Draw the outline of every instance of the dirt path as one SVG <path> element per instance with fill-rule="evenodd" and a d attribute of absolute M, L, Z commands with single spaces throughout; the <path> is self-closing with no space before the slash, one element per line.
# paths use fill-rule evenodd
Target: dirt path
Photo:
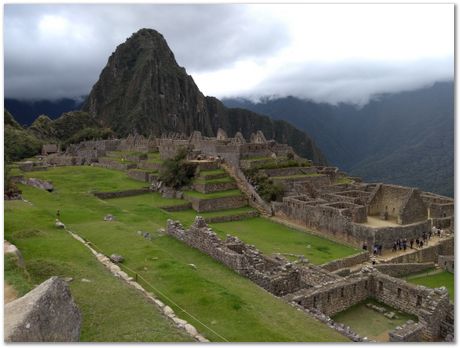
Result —
<path fill-rule="evenodd" d="M 17 292 L 12 286 L 5 282 L 4 283 L 4 302 L 5 304 L 11 302 L 17 298 L 18 296 Z"/>

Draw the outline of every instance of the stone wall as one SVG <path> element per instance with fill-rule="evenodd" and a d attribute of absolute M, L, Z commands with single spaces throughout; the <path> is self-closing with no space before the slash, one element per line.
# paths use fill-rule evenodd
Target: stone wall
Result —
<path fill-rule="evenodd" d="M 402 211 L 400 215 L 400 224 L 410 224 L 421 221 L 425 221 L 428 217 L 428 212 L 427 207 L 420 196 L 420 191 L 417 189 L 411 189 L 411 193 L 409 198 L 404 202 L 404 206 Z"/>
<path fill-rule="evenodd" d="M 398 219 L 402 211 L 404 202 L 405 202 L 410 194 L 410 188 L 394 185 L 385 185 L 381 184 L 374 196 L 369 205 L 369 215 L 374 215 L 378 216 L 382 214 L 386 211 L 390 218 Z"/>
<path fill-rule="evenodd" d="M 247 245 L 235 237 L 228 236 L 226 240 L 222 241 L 207 225 L 201 217 L 197 216 L 190 229 L 185 230 L 179 222 L 168 220 L 167 225 L 167 233 L 177 239 L 201 251 L 206 254 L 242 275 L 248 278 L 274 295 L 279 296 L 298 290 L 300 287 L 300 277 L 298 269 L 294 267 L 288 262 L 278 259 L 266 257 L 259 252 L 255 247 Z"/>
<path fill-rule="evenodd" d="M 236 183 L 233 181 L 229 182 L 221 182 L 223 183 L 215 182 L 217 183 L 209 182 L 197 182 L 193 184 L 193 188 L 197 191 L 205 194 L 210 193 L 229 190 L 236 189 L 237 187 Z"/>
<path fill-rule="evenodd" d="M 206 223 L 220 223 L 225 222 L 238 221 L 250 218 L 259 216 L 259 212 L 255 211 L 251 211 L 249 212 L 232 215 L 209 217 L 205 218 Z"/>
<path fill-rule="evenodd" d="M 438 260 L 437 262 L 438 266 L 447 271 L 451 273 L 454 273 L 454 265 L 455 259 L 454 255 L 440 255 L 438 256 Z"/>
<path fill-rule="evenodd" d="M 135 180 L 141 181 L 144 182 L 149 182 L 149 172 L 147 171 L 132 169 L 134 170 L 128 170 L 127 174 L 128 176 L 129 177 Z"/>
<path fill-rule="evenodd" d="M 113 160 L 109 158 L 99 158 L 98 163 L 99 166 L 110 169 L 125 171 L 125 170 L 134 169 L 138 166 L 134 163 L 122 163 L 115 160 Z"/>
<path fill-rule="evenodd" d="M 147 186 L 146 188 L 119 191 L 107 192 L 94 192 L 93 194 L 97 197 L 101 199 L 119 198 L 123 197 L 132 196 L 143 194 L 150 192 L 150 190 Z"/>
<path fill-rule="evenodd" d="M 369 252 L 365 251 L 358 254 L 339 259 L 331 261 L 320 266 L 324 269 L 330 272 L 336 271 L 343 268 L 348 268 L 369 261 L 370 257 L 370 256 Z"/>
<path fill-rule="evenodd" d="M 395 328 L 395 329 L 389 332 L 389 342 L 418 342 L 422 341 L 422 334 L 426 327 L 422 323 L 417 323 L 411 320 L 409 320 L 404 324 Z"/>
<path fill-rule="evenodd" d="M 164 206 L 163 206 L 159 208 L 169 212 L 175 212 L 187 210 L 192 209 L 192 205 L 190 202 L 186 202 L 186 203 L 178 205 Z"/>
<path fill-rule="evenodd" d="M 382 273 L 389 275 L 393 277 L 403 277 L 408 275 L 417 273 L 432 269 L 436 266 L 433 262 L 427 262 L 425 263 L 389 263 L 377 264 L 373 266 Z"/>
<path fill-rule="evenodd" d="M 161 166 L 161 163 L 157 163 L 151 162 L 144 160 L 142 160 L 138 162 L 138 168 L 152 171 L 156 171 L 160 170 Z"/>
<path fill-rule="evenodd" d="M 453 303 L 450 303 L 447 307 L 446 313 L 445 317 L 441 320 L 441 326 L 440 328 L 441 334 L 439 335 L 447 341 L 454 341 L 454 334 L 455 326 L 454 322 L 455 318 L 455 307 Z"/>
<path fill-rule="evenodd" d="M 431 219 L 432 223 L 432 225 L 436 227 L 437 228 L 443 229 L 448 228 L 453 228 L 454 226 L 454 216 L 450 216 L 452 217 L 438 218 L 433 218 Z"/>
<path fill-rule="evenodd" d="M 352 306 L 361 302 L 370 297 L 371 283 L 368 276 L 359 274 L 355 274 L 345 278 L 335 280 L 325 284 L 318 288 L 303 289 L 284 297 L 286 300 L 294 302 L 306 308 L 316 309 L 328 316 L 332 316 Z"/>
<path fill-rule="evenodd" d="M 448 291 L 444 288 L 432 289 L 417 285 L 411 284 L 401 279 L 396 278 L 377 272 L 373 272 L 374 288 L 372 297 L 392 307 L 414 315 L 418 316 L 420 323 L 427 327 L 423 332 L 423 338 L 429 341 L 438 340 L 441 334 L 440 327 L 441 321 L 445 318 L 449 305 Z"/>
<path fill-rule="evenodd" d="M 302 289 L 284 296 L 285 300 L 298 304 L 305 308 L 318 310 L 326 315 L 331 316 L 367 299 L 372 298 L 396 309 L 417 316 L 420 324 L 425 327 L 422 331 L 422 339 L 430 341 L 439 340 L 450 329 L 447 324 L 452 317 L 451 312 L 452 307 L 449 302 L 448 291 L 444 288 L 432 289 L 417 285 L 411 284 L 403 280 L 380 273 L 374 268 L 365 268 L 360 272 L 341 279 L 329 282 L 317 287 Z"/>
<path fill-rule="evenodd" d="M 198 212 L 207 212 L 228 209 L 234 209 L 243 207 L 247 205 L 247 199 L 242 195 L 233 196 L 217 198 L 205 199 L 189 196 L 191 195 L 184 194 L 184 199 L 192 203 L 193 209 Z"/>
<path fill-rule="evenodd" d="M 394 185 L 381 184 L 369 202 L 369 215 L 373 215 L 380 216 L 387 212 L 389 218 L 395 219 L 400 225 L 410 224 L 421 221 L 426 220 L 428 215 L 427 208 L 420 195 L 420 191 L 416 189 Z"/>

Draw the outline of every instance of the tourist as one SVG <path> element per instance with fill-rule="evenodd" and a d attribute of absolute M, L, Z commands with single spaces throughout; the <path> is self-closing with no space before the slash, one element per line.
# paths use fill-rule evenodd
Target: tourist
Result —
<path fill-rule="evenodd" d="M 59 221 L 60 218 L 60 210 L 58 209 L 56 213 L 56 216 Z"/>
<path fill-rule="evenodd" d="M 362 247 L 363 250 L 367 250 L 368 248 L 367 243 L 368 242 L 364 241 Z"/>
<path fill-rule="evenodd" d="M 396 252 L 397 248 L 397 244 L 395 241 L 393 244 L 392 251 L 395 252 Z"/>
<path fill-rule="evenodd" d="M 404 238 L 403 241 L 403 250 L 406 251 L 407 245 L 407 239 Z"/>
<path fill-rule="evenodd" d="M 416 240 L 416 244 L 418 248 L 419 247 L 420 241 L 418 237 Z"/>
<path fill-rule="evenodd" d="M 377 253 L 377 249 L 378 251 L 377 247 L 376 243 L 375 245 L 374 243 L 373 252 L 374 257 Z"/>
<path fill-rule="evenodd" d="M 440 229 L 436 229 L 437 234 L 440 239 L 441 236 L 441 230 Z"/>
<path fill-rule="evenodd" d="M 421 240 L 420 243 L 420 248 L 423 248 L 424 242 L 423 244 L 423 240 Z"/>
<path fill-rule="evenodd" d="M 427 236 L 425 232 L 423 232 L 422 237 L 423 241 L 426 241 L 427 240 Z"/>
<path fill-rule="evenodd" d="M 410 248 L 413 249 L 414 240 L 412 237 L 410 240 Z"/>
<path fill-rule="evenodd" d="M 430 230 L 428 233 L 428 239 L 430 240 L 432 235 L 432 231 Z"/>
<path fill-rule="evenodd" d="M 383 246 L 384 245 L 380 244 L 378 246 L 378 254 L 381 255 L 382 255 L 382 252 Z"/>

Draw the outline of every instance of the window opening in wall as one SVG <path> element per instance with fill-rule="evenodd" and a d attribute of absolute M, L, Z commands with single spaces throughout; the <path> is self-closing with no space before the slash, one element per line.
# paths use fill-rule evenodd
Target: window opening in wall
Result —
<path fill-rule="evenodd" d="M 397 297 L 400 298 L 401 296 L 401 290 L 399 287 L 397 290 Z"/>
<path fill-rule="evenodd" d="M 379 281 L 379 291 L 383 291 L 383 282 L 381 281 Z"/>
<path fill-rule="evenodd" d="M 314 296 L 313 299 L 313 307 L 316 308 L 317 308 L 317 296 Z"/>
<path fill-rule="evenodd" d="M 368 281 L 366 280 L 364 284 L 364 288 L 367 289 L 368 287 Z"/>
<path fill-rule="evenodd" d="M 417 295 L 417 300 L 416 305 L 419 306 L 422 304 L 422 297 L 419 295 Z"/>
<path fill-rule="evenodd" d="M 353 287 L 353 294 L 357 293 L 356 292 L 356 284 L 354 284 Z"/>
<path fill-rule="evenodd" d="M 344 288 L 341 288 L 341 297 L 344 297 Z"/>
<path fill-rule="evenodd" d="M 330 303 L 331 295 L 330 293 L 327 293 L 327 302 Z"/>

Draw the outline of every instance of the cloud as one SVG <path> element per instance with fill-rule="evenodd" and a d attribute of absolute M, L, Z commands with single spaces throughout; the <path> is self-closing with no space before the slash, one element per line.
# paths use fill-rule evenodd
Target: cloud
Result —
<path fill-rule="evenodd" d="M 245 97 L 256 102 L 262 98 L 278 98 L 291 96 L 334 104 L 342 102 L 360 105 L 364 105 L 371 99 L 388 92 L 394 93 L 416 89 L 429 85 L 436 81 L 452 80 L 454 75 L 454 61 L 453 57 L 433 59 L 425 59 L 401 62 L 377 61 L 346 61 L 329 63 L 313 62 L 289 66 L 283 69 L 268 72 L 260 82 L 244 92 L 232 92 L 222 95 L 222 97 Z"/>
<path fill-rule="evenodd" d="M 176 5 L 142 4 L 133 5 L 113 4 L 84 4 L 48 5 L 6 4 L 4 17 L 5 96 L 26 100 L 43 99 L 74 98 L 88 94 L 114 49 L 140 28 L 153 28 L 163 34 L 175 55 L 176 59 L 193 77 L 204 94 L 220 97 L 248 97 L 254 99 L 289 95 L 331 103 L 348 102 L 361 105 L 377 94 L 414 89 L 442 80 L 454 79 L 454 7 L 448 4 L 396 5 L 385 4 L 373 5 L 267 4 L 261 5 L 227 4 Z"/>
<path fill-rule="evenodd" d="M 5 47 L 5 97 L 24 99 L 55 99 L 63 97 L 77 97 L 89 93 L 91 87 L 96 81 L 110 54 L 134 32 L 144 27 L 156 29 L 165 36 L 179 64 L 194 72 L 204 72 L 231 66 L 240 59 L 261 59 L 272 54 L 290 42 L 285 24 L 275 18 L 262 22 L 267 16 L 262 18 L 254 17 L 247 5 L 80 5 L 73 4 L 60 5 L 5 5 L 4 43 Z"/>

